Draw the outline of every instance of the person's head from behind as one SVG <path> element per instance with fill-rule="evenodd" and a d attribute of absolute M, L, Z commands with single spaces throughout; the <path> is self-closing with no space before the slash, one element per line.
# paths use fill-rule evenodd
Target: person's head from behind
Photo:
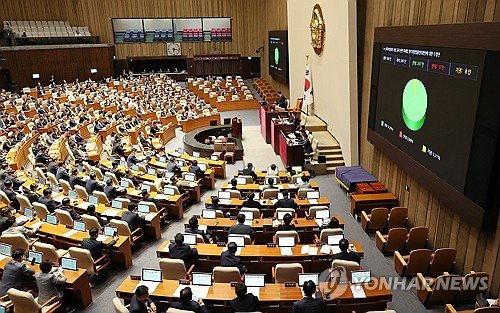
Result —
<path fill-rule="evenodd" d="M 346 239 L 344 238 L 339 241 L 339 247 L 342 252 L 346 252 L 348 250 L 349 246 L 349 241 Z"/>
<path fill-rule="evenodd" d="M 98 230 L 96 227 L 92 227 L 89 231 L 89 234 L 91 238 L 97 238 L 98 236 L 99 231 Z"/>
<path fill-rule="evenodd" d="M 189 227 L 192 229 L 197 229 L 198 227 L 199 222 L 197 217 L 193 216 L 194 217 L 191 217 L 188 223 L 189 223 Z"/>
<path fill-rule="evenodd" d="M 69 206 L 70 204 L 70 198 L 66 197 L 64 199 L 63 197 L 62 204 L 64 206 Z"/>
<path fill-rule="evenodd" d="M 190 287 L 185 287 L 185 288 L 181 290 L 180 295 L 180 302 L 183 304 L 187 304 L 191 303 L 192 299 L 192 291 Z"/>
<path fill-rule="evenodd" d="M 149 291 L 147 286 L 141 285 L 137 287 L 135 291 L 135 294 L 138 300 L 144 303 L 146 302 L 149 296 Z"/>
<path fill-rule="evenodd" d="M 267 181 L 270 186 L 273 186 L 274 184 L 274 178 L 270 177 L 269 177 Z"/>
<path fill-rule="evenodd" d="M 4 186 L 7 188 L 11 188 L 13 185 L 12 181 L 10 180 L 5 180 L 4 182 Z"/>
<path fill-rule="evenodd" d="M 25 250 L 23 249 L 15 249 L 12 253 L 12 258 L 17 261 L 22 261 L 25 255 Z"/>
<path fill-rule="evenodd" d="M 40 265 L 40 269 L 42 273 L 49 273 L 52 269 L 53 265 L 51 261 L 47 260 L 44 260 Z"/>
<path fill-rule="evenodd" d="M 211 199 L 212 201 L 212 205 L 217 206 L 219 203 L 219 198 L 217 196 L 213 196 Z"/>
<path fill-rule="evenodd" d="M 242 214 L 238 214 L 237 219 L 238 223 L 243 224 L 245 221 L 245 215 Z"/>
<path fill-rule="evenodd" d="M 301 178 L 302 182 L 307 183 L 311 180 L 310 179 L 308 176 L 302 176 Z"/>
<path fill-rule="evenodd" d="M 291 224 L 292 220 L 292 215 L 290 213 L 286 213 L 283 217 L 283 221 L 285 225 L 289 226 Z"/>
<path fill-rule="evenodd" d="M 96 174 L 93 172 L 92 171 L 89 175 L 89 177 L 91 180 L 95 180 L 96 178 Z"/>
<path fill-rule="evenodd" d="M 237 248 L 237 244 L 234 242 L 229 242 L 228 245 L 228 251 L 234 254 L 235 252 L 236 254 Z"/>
<path fill-rule="evenodd" d="M 6 206 L 1 209 L 1 216 L 4 217 L 10 217 L 12 216 L 12 212 L 11 208 L 10 208 Z"/>
<path fill-rule="evenodd" d="M 248 163 L 247 166 L 247 167 L 249 170 L 253 170 L 253 164 L 252 163 Z"/>
<path fill-rule="evenodd" d="M 15 225 L 16 223 L 16 218 L 12 216 L 8 218 L 4 223 L 5 230 L 6 229 L 7 229 Z"/>
<path fill-rule="evenodd" d="M 95 205 L 92 204 L 88 206 L 87 209 L 87 214 L 91 215 L 95 215 L 95 211 L 96 209 Z"/>
<path fill-rule="evenodd" d="M 197 166 L 198 163 L 197 160 L 192 160 L 192 166 Z"/>
<path fill-rule="evenodd" d="M 174 238 L 174 240 L 175 244 L 180 245 L 182 245 L 184 242 L 184 238 L 183 234 L 179 233 L 177 233 Z"/>
<path fill-rule="evenodd" d="M 106 182 L 107 187 L 108 186 L 112 186 L 113 185 L 113 181 L 110 179 L 109 178 Z"/>
<path fill-rule="evenodd" d="M 283 198 L 286 199 L 288 198 L 288 192 L 284 191 L 282 193 Z"/>
<path fill-rule="evenodd" d="M 233 178 L 232 178 L 230 182 L 230 183 L 232 187 L 236 187 L 237 185 L 237 179 Z"/>
<path fill-rule="evenodd" d="M 130 202 L 128 205 L 128 210 L 131 212 L 135 211 L 137 208 L 137 203 L 135 202 Z"/>
<path fill-rule="evenodd" d="M 316 284 L 311 280 L 304 282 L 303 286 L 302 288 L 305 296 L 309 297 L 313 295 L 315 293 L 316 289 Z"/>
<path fill-rule="evenodd" d="M 327 226 L 329 227 L 327 228 L 338 228 L 340 227 L 340 223 L 337 217 L 333 216 L 334 217 L 331 217 Z"/>
<path fill-rule="evenodd" d="M 250 201 L 254 199 L 255 195 L 253 192 L 249 192 L 247 196 L 247 199 L 250 200 Z"/>
<path fill-rule="evenodd" d="M 34 192 L 36 191 L 38 186 L 37 185 L 36 183 L 32 183 L 30 186 L 30 191 Z"/>
<path fill-rule="evenodd" d="M 241 282 L 235 285 L 235 293 L 237 297 L 244 297 L 247 293 L 247 288 L 245 284 Z"/>
<path fill-rule="evenodd" d="M 47 197 L 51 196 L 52 190 L 49 188 L 45 189 L 43 191 L 43 196 Z"/>
<path fill-rule="evenodd" d="M 277 168 L 276 164 L 272 164 L 270 167 L 271 170 L 275 171 Z"/>

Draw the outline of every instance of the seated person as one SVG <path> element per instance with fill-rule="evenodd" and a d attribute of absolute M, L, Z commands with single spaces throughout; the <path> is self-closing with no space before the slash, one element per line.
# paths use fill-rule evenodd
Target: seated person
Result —
<path fill-rule="evenodd" d="M 166 167 L 166 171 L 169 172 L 180 172 L 181 170 L 181 169 L 177 163 L 175 162 L 175 158 L 171 157 L 168 162 Z"/>
<path fill-rule="evenodd" d="M 115 245 L 119 238 L 117 235 L 110 243 L 106 244 L 101 241 L 97 240 L 99 233 L 97 228 L 94 227 L 89 230 L 89 234 L 90 238 L 86 238 L 82 240 L 81 246 L 83 249 L 87 249 L 90 253 L 92 257 L 95 261 L 102 257 L 104 249 L 109 250 Z M 109 259 L 112 257 L 108 254 L 107 257 Z"/>
<path fill-rule="evenodd" d="M 200 230 L 198 229 L 199 223 L 198 218 L 194 216 L 189 219 L 188 223 L 189 227 L 185 229 L 185 233 L 198 234 L 202 236 L 205 243 L 211 243 L 212 241 L 211 239 L 212 231 L 208 229 L 206 231 Z"/>
<path fill-rule="evenodd" d="M 99 183 L 96 180 L 96 174 L 93 172 L 92 171 L 89 175 L 89 180 L 86 182 L 85 187 L 88 195 L 92 195 L 95 190 L 99 191 L 103 191 L 103 186 Z"/>
<path fill-rule="evenodd" d="M 8 261 L 5 265 L 3 271 L 2 278 L 0 282 L 0 296 L 5 295 L 10 288 L 14 288 L 23 291 L 27 291 L 28 289 L 25 283 L 26 277 L 34 276 L 35 272 L 32 268 L 28 268 L 24 262 L 26 253 L 25 249 L 15 249 L 12 254 L 12 260 Z"/>
<path fill-rule="evenodd" d="M 262 207 L 261 203 L 258 201 L 254 200 L 255 195 L 253 192 L 249 192 L 247 195 L 247 199 L 242 203 L 242 207 L 256 208 L 261 209 Z"/>
<path fill-rule="evenodd" d="M 314 298 L 313 295 L 316 291 L 316 284 L 311 280 L 304 282 L 302 289 L 305 297 L 301 300 L 294 302 L 293 306 L 292 313 L 320 312 L 324 312 L 326 306 L 325 302 L 321 296 Z"/>
<path fill-rule="evenodd" d="M 343 260 L 356 262 L 360 265 L 361 258 L 359 254 L 357 252 L 349 250 L 349 242 L 348 240 L 344 238 L 339 241 L 339 247 L 341 251 L 341 252 L 338 253 L 333 255 L 330 261 L 337 260 Z"/>
<path fill-rule="evenodd" d="M 73 188 L 77 185 L 84 187 L 86 186 L 86 182 L 82 179 L 78 177 L 78 173 L 79 173 L 77 168 L 74 168 L 71 172 L 71 174 L 69 180 L 70 186 Z"/>
<path fill-rule="evenodd" d="M 253 176 L 251 177 L 255 180 L 257 177 L 257 175 L 253 169 L 253 165 L 252 163 L 248 163 L 246 168 L 242 170 L 242 173 L 240 174 L 247 176 Z"/>
<path fill-rule="evenodd" d="M 130 303 L 129 310 L 130 313 L 157 313 L 156 307 L 153 302 L 149 297 L 149 291 L 147 286 L 141 285 L 136 288 L 136 289 Z"/>
<path fill-rule="evenodd" d="M 135 155 L 137 150 L 134 148 L 127 158 L 126 162 L 128 167 L 133 167 L 131 166 L 135 165 L 141 161 Z"/>
<path fill-rule="evenodd" d="M 288 193 L 289 192 L 284 191 L 283 193 L 282 191 L 283 199 L 278 200 L 274 205 L 274 208 L 291 208 L 296 209 L 298 208 L 298 204 L 294 201 L 294 199 L 289 198 Z"/>
<path fill-rule="evenodd" d="M 130 202 L 128 205 L 128 211 L 125 211 L 122 215 L 121 219 L 122 221 L 126 221 L 132 233 L 134 231 L 141 225 L 144 225 L 146 222 L 145 218 L 140 216 L 136 211 L 138 206 L 136 202 Z"/>
<path fill-rule="evenodd" d="M 237 248 L 237 244 L 234 242 L 229 242 L 227 246 L 227 250 L 221 253 L 221 266 L 226 267 L 237 267 L 239 270 L 241 275 L 245 274 L 247 270 L 245 266 L 242 263 L 240 259 L 236 256 Z"/>
<path fill-rule="evenodd" d="M 2 235 L 9 234 L 21 234 L 25 236 L 26 237 L 34 237 L 39 229 L 41 227 L 34 228 L 30 229 L 23 226 L 18 226 L 17 222 L 15 217 L 11 216 L 5 221 L 4 226 L 5 230 L 2 233 Z"/>
<path fill-rule="evenodd" d="M 40 265 L 40 272 L 35 275 L 36 281 L 38 288 L 38 296 L 37 300 L 38 304 L 42 305 L 48 300 L 54 296 L 56 296 L 62 301 L 64 294 L 62 286 L 66 283 L 67 278 L 61 273 L 56 276 L 52 271 L 53 266 L 52 262 L 48 260 L 44 260 Z"/>
<path fill-rule="evenodd" d="M 53 213 L 55 209 L 59 207 L 60 205 L 52 199 L 52 190 L 49 188 L 43 190 L 43 195 L 39 197 L 38 202 L 44 204 L 47 208 L 50 213 Z"/>
<path fill-rule="evenodd" d="M 297 231 L 297 230 L 294 224 L 292 224 L 292 219 L 293 221 L 292 215 L 288 213 L 286 213 L 283 217 L 283 224 L 280 224 L 277 229 L 277 231 Z"/>
<path fill-rule="evenodd" d="M 169 244 L 169 254 L 170 258 L 177 259 L 181 259 L 184 263 L 187 270 L 191 267 L 191 265 L 195 264 L 198 257 L 198 252 L 196 248 L 192 248 L 188 245 L 184 243 L 184 237 L 181 233 L 177 233 L 174 238 L 174 243 Z"/>
<path fill-rule="evenodd" d="M 267 189 L 276 189 L 278 188 L 274 186 L 274 179 L 272 178 L 266 178 L 266 180 L 268 184 L 262 187 L 262 191 L 266 190 Z"/>
<path fill-rule="evenodd" d="M 198 302 L 193 301 L 192 298 L 193 295 L 190 287 L 186 287 L 180 291 L 180 295 L 179 302 L 173 302 L 171 306 L 173 308 L 182 310 L 191 311 L 195 313 L 208 313 L 208 311 L 203 302 L 201 298 L 198 299 Z"/>
<path fill-rule="evenodd" d="M 66 197 L 62 199 L 62 204 L 60 208 L 60 209 L 68 212 L 73 220 L 81 220 L 81 216 L 70 206 L 71 201 L 70 198 Z"/>
<path fill-rule="evenodd" d="M 115 186 L 113 186 L 113 182 L 110 178 L 109 180 L 107 180 L 103 190 L 107 197 L 109 201 L 111 201 L 117 197 L 119 196 L 119 192 Z"/>
<path fill-rule="evenodd" d="M 232 186 L 228 189 L 234 190 L 238 190 L 237 185 L 237 179 L 233 178 L 230 181 L 230 185 Z"/>
<path fill-rule="evenodd" d="M 198 164 L 197 160 L 191 160 L 192 164 L 189 167 L 189 172 L 195 174 L 197 178 L 203 177 L 204 173 L 197 164 Z"/>
<path fill-rule="evenodd" d="M 37 188 L 38 190 L 38 185 L 34 183 L 32 183 L 29 188 L 29 190 L 23 187 L 23 193 L 28 199 L 31 204 L 33 204 L 33 202 L 38 202 L 39 196 L 36 192 Z"/>
<path fill-rule="evenodd" d="M 87 207 L 87 215 L 97 218 L 98 222 L 101 226 L 104 226 L 108 224 L 108 221 L 96 213 L 96 209 L 95 205 L 92 204 Z"/>
<path fill-rule="evenodd" d="M 216 196 L 212 196 L 211 199 L 211 205 L 208 206 L 207 209 L 215 210 L 219 210 L 223 211 L 223 209 L 220 205 L 219 207 L 219 198 Z"/>
<path fill-rule="evenodd" d="M 310 179 L 308 176 L 302 176 L 301 178 L 302 182 L 298 184 L 298 189 L 300 189 L 311 188 Z"/>
<path fill-rule="evenodd" d="M 279 172 L 277 167 L 276 164 L 270 164 L 272 165 L 268 168 L 267 172 L 267 176 L 278 176 Z"/>
<path fill-rule="evenodd" d="M 241 214 L 238 214 L 237 218 L 238 224 L 235 225 L 230 228 L 228 234 L 230 234 L 249 235 L 252 240 L 255 233 L 250 225 L 246 225 L 244 224 L 245 220 L 245 215 Z"/>
<path fill-rule="evenodd" d="M 235 289 L 236 298 L 232 299 L 230 303 L 231 312 L 253 312 L 259 310 L 259 298 L 251 293 L 247 293 L 247 288 L 244 283 L 240 282 L 241 283 L 236 284 Z"/>

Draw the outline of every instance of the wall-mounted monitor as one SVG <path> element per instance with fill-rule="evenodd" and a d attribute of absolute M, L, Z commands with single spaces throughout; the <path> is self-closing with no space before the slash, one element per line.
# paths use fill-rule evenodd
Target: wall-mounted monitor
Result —
<path fill-rule="evenodd" d="M 268 45 L 269 49 L 268 53 L 269 63 L 269 75 L 278 81 L 287 85 L 289 84 L 288 80 L 289 76 L 288 45 L 288 31 L 284 30 L 282 31 L 270 31 L 268 35 Z"/>

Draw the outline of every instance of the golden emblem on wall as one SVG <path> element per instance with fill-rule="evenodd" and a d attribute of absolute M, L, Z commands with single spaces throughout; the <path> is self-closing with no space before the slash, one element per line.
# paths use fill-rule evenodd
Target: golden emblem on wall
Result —
<path fill-rule="evenodd" d="M 314 50 L 317 55 L 321 55 L 324 46 L 325 38 L 326 25 L 323 16 L 322 10 L 319 4 L 315 4 L 313 10 L 311 19 L 310 24 L 311 44 Z"/>

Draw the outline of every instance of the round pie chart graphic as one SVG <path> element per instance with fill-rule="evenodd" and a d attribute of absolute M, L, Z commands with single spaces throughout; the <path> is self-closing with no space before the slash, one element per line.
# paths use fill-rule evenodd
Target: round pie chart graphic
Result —
<path fill-rule="evenodd" d="M 274 60 L 276 65 L 278 65 L 279 64 L 280 54 L 278 47 L 276 47 L 274 51 Z"/>
<path fill-rule="evenodd" d="M 403 120 L 406 125 L 410 130 L 414 131 L 418 131 L 423 125 L 425 121 L 428 102 L 427 92 L 425 86 L 420 80 L 416 79 L 411 79 L 406 85 L 403 92 L 402 101 L 402 114 Z"/>

